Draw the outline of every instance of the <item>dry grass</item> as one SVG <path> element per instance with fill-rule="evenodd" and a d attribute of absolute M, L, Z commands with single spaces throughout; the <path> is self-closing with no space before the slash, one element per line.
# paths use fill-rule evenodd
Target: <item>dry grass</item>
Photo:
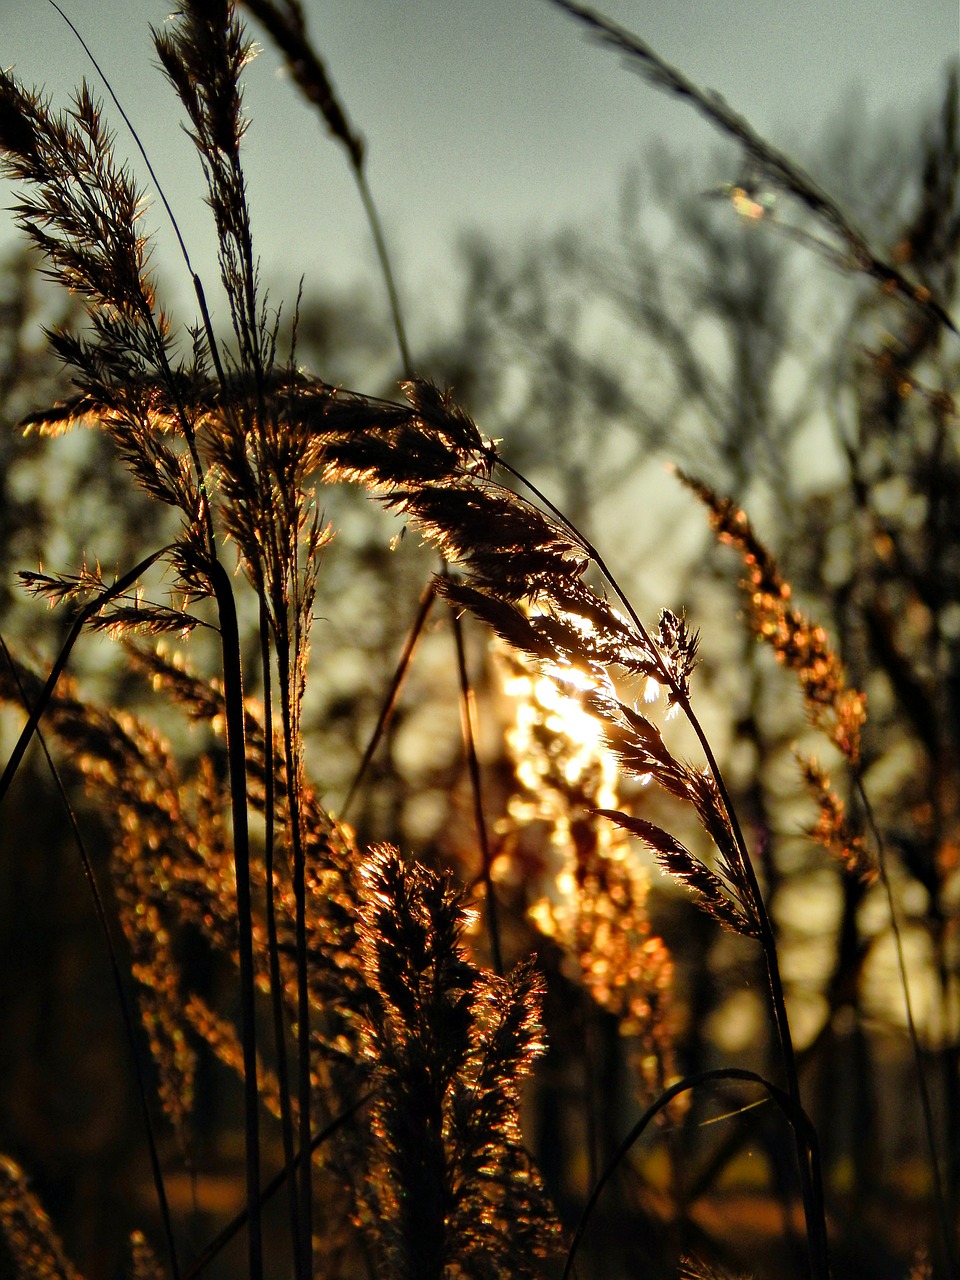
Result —
<path fill-rule="evenodd" d="M 192 1255 L 166 1198 L 164 1165 L 145 1106 L 164 1241 L 163 1264 L 136 1238 L 130 1275 L 198 1276 L 229 1234 L 244 1228 L 248 1280 L 263 1276 L 522 1277 L 572 1272 L 601 1192 L 652 1120 L 694 1089 L 741 1086 L 772 1098 L 792 1145 L 807 1273 L 828 1280 L 827 1209 L 815 1133 L 804 1110 L 774 926 L 755 861 L 727 784 L 693 704 L 699 637 L 670 609 L 646 626 L 590 541 L 523 477 L 446 392 L 411 375 L 396 402 L 334 388 L 281 355 L 258 281 L 242 165 L 241 75 L 252 45 L 229 0 L 183 0 L 172 23 L 154 36 L 162 68 L 188 118 L 214 216 L 231 333 L 215 333 L 197 273 L 198 322 L 186 344 L 157 305 L 141 223 L 142 197 L 115 153 L 98 104 L 85 86 L 64 113 L 5 73 L 0 78 L 0 137 L 7 173 L 24 185 L 16 216 L 57 280 L 83 299 L 86 327 L 49 336 L 79 392 L 70 402 L 33 412 L 27 425 L 52 435 L 82 425 L 107 432 L 136 485 L 177 519 L 174 538 L 113 584 L 94 566 L 73 574 L 24 573 L 23 586 L 61 608 L 79 607 L 78 622 L 49 679 L 12 657 L 0 673 L 1 697 L 33 711 L 0 789 L 5 793 L 30 738 L 41 730 L 55 738 L 108 820 L 110 885 L 165 1120 L 188 1160 L 200 1054 L 212 1055 L 243 1081 L 245 1212 L 206 1248 Z M 525 732 L 513 735 L 513 801 L 492 842 L 477 789 L 479 855 L 463 875 L 422 865 L 386 844 L 366 849 L 323 803 L 323 778 L 309 777 L 303 732 L 312 630 L 331 536 L 319 516 L 322 485 L 358 483 L 434 547 L 442 564 L 429 596 L 481 621 L 512 651 L 513 679 L 525 680 Z M 552 1205 L 522 1135 L 522 1089 L 544 1047 L 542 965 L 552 947 L 590 1017 L 599 1009 L 632 1045 L 644 1116 L 623 1141 L 593 1151 L 586 1211 L 574 1236 Z M 671 957 L 646 915 L 646 879 L 629 859 L 633 836 L 715 921 L 760 949 L 780 1054 L 769 1079 L 737 1067 L 680 1079 L 671 1044 Z M 811 724 L 858 770 L 866 708 L 823 629 L 795 608 L 780 569 L 735 505 L 690 479 L 720 538 L 744 557 L 749 627 L 798 678 Z M 939 300 L 877 253 L 811 179 L 632 36 L 579 6 L 556 0 L 670 91 L 682 95 L 742 144 L 765 180 L 800 201 L 830 236 L 836 259 L 878 281 L 926 324 L 954 329 Z M 157 697 L 207 732 L 211 746 L 188 765 L 145 720 L 86 699 L 62 672 L 84 626 L 122 638 L 129 668 L 150 678 Z M 366 200 L 362 147 L 311 43 L 299 3 L 247 5 L 288 58 L 297 83 L 345 147 Z M 19 1168 L 6 1161 L 0 1219 L 21 1275 L 75 1275 Z M 854 874 L 874 871 L 873 849 L 816 760 L 804 756 L 800 769 L 820 815 L 811 833 Z M 184 954 L 198 946 L 236 976 L 223 1009 L 196 987 Z M 657 787 L 680 811 L 676 831 L 621 795 L 627 785 Z M 264 1245 L 264 1206 L 278 1193 L 284 1201 L 283 1258 Z M 185 640 L 197 631 L 217 634 L 218 669 L 204 672 Z M 529 954 L 501 973 L 500 911 Z M 586 757 L 569 736 L 563 702 L 597 729 Z M 168 601 L 151 600 L 139 580 L 156 563 L 166 574 Z M 700 758 L 682 757 L 669 720 L 683 720 Z M 548 850 L 564 902 L 543 895 Z M 682 1276 L 719 1277 L 716 1267 L 685 1261 Z M 183 660 L 164 645 L 171 632 L 186 644 Z M 466 726 L 473 726 L 462 643 Z M 478 926 L 473 898 L 485 906 L 486 932 Z M 397 315 L 403 363 L 411 364 Z"/>

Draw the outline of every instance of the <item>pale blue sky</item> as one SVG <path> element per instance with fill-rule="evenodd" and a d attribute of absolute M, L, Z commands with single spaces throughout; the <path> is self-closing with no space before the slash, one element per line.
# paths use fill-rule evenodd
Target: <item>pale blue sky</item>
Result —
<path fill-rule="evenodd" d="M 656 135 L 690 149 L 713 147 L 715 135 L 688 107 L 653 90 L 584 36 L 579 26 L 544 0 L 304 0 L 314 33 L 353 120 L 369 142 L 369 173 L 406 290 L 423 296 L 449 271 L 459 230 L 475 226 L 510 237 L 579 220 L 596 224 L 615 207 L 621 175 Z M 912 109 L 933 101 L 946 63 L 960 47 L 958 0 L 609 0 L 603 9 L 703 85 L 715 88 L 776 143 L 815 133 L 839 107 L 852 82 L 861 86 L 867 110 Z M 315 283 L 374 272 L 353 183 L 340 154 L 279 72 L 269 47 L 248 70 L 246 99 L 251 119 L 247 156 L 257 242 L 266 276 L 289 286 L 303 271 Z M 177 108 L 155 65 L 147 24 L 165 20 L 171 0 L 61 0 L 90 43 L 139 130 L 199 262 L 212 245 L 199 171 L 186 140 L 170 127 Z M 0 0 L 0 59 L 25 81 L 43 83 L 58 101 L 91 69 L 68 29 L 45 0 Z M 118 119 L 118 148 L 133 154 Z M 161 260 L 166 263 L 171 241 L 163 228 Z M 159 207 L 153 208 L 152 224 L 163 226 Z"/>

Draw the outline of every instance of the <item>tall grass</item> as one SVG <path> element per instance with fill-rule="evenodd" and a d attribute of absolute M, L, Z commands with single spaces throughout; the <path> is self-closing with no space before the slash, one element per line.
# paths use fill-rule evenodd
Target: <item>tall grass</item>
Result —
<path fill-rule="evenodd" d="M 79 573 L 24 572 L 27 590 L 77 614 L 49 675 L 8 654 L 0 694 L 28 715 L 0 784 L 3 799 L 33 737 L 52 734 L 109 820 L 111 897 L 125 941 L 115 945 L 110 908 L 99 908 L 105 944 L 129 966 L 162 1110 L 185 1153 L 201 1044 L 242 1079 L 245 1203 L 241 1216 L 205 1247 L 189 1242 L 170 1207 L 151 1106 L 143 1107 L 164 1240 L 162 1265 L 138 1237 L 130 1274 L 196 1277 L 242 1229 L 248 1276 L 514 1277 L 578 1273 L 599 1199 L 651 1123 L 696 1090 L 741 1084 L 773 1102 L 794 1150 L 789 1205 L 798 1193 L 803 1219 L 800 1273 L 824 1280 L 831 1274 L 827 1197 L 815 1129 L 806 1112 L 775 931 L 756 858 L 695 702 L 699 636 L 671 609 L 645 624 L 598 550 L 444 391 L 417 376 L 365 172 L 363 147 L 332 87 L 298 4 L 248 3 L 347 154 L 378 243 L 406 379 L 396 400 L 331 386 L 285 351 L 261 290 L 241 158 L 241 78 L 252 44 L 230 0 L 182 0 L 171 25 L 153 34 L 159 61 L 189 123 L 216 228 L 229 332 L 215 330 L 201 273 L 192 269 L 200 319 L 183 337 L 158 306 L 138 191 L 87 85 L 63 113 L 5 72 L 0 79 L 0 139 L 7 171 L 25 190 L 15 214 L 56 280 L 83 300 L 84 327 L 48 334 L 78 393 L 67 403 L 33 412 L 29 426 L 52 435 L 82 424 L 104 431 L 136 484 L 176 525 L 112 583 L 88 563 Z M 518 800 L 495 834 L 518 851 L 534 823 L 566 857 L 567 906 L 540 900 L 538 949 L 565 952 L 590 999 L 644 1046 L 644 1114 L 606 1153 L 594 1143 L 579 1225 L 555 1210 L 522 1135 L 522 1088 L 545 1048 L 541 1007 L 546 989 L 534 955 L 519 957 L 483 793 L 472 684 L 462 630 L 455 631 L 478 852 L 464 875 L 424 865 L 387 844 L 363 849 L 308 771 L 303 720 L 315 613 L 323 599 L 323 559 L 338 550 L 320 515 L 324 485 L 355 483 L 414 528 L 440 557 L 377 732 L 382 729 L 417 635 L 435 604 L 479 620 L 505 644 L 538 733 L 515 741 Z M 678 1077 L 667 1033 L 669 962 L 646 917 L 642 879 L 627 869 L 628 838 L 639 841 L 720 925 L 759 948 L 780 1055 L 769 1076 L 735 1066 Z M 793 605 L 788 584 L 741 510 L 697 480 L 683 477 L 745 562 L 749 627 L 799 679 L 808 715 L 858 779 L 865 707 L 824 631 Z M 802 204 L 829 239 L 817 243 L 846 268 L 870 276 L 927 324 L 956 333 L 942 299 L 873 249 L 828 195 L 715 97 L 705 94 L 633 36 L 569 0 L 554 0 L 668 91 L 682 95 L 742 146 L 761 179 Z M 65 673 L 76 643 L 92 628 L 121 639 L 125 663 L 210 737 L 211 749 L 188 763 L 144 720 L 87 699 Z M 864 791 L 852 817 L 816 758 L 798 762 L 818 815 L 813 834 L 854 875 L 876 875 L 880 854 Z M 20 1169 L 8 1160 L 0 1193 L 0 1223 L 21 1274 L 75 1274 Z M 186 939 L 228 958 L 236 972 L 236 1023 L 195 989 L 182 957 Z M 574 765 L 561 720 L 534 674 L 596 727 L 589 765 Z M 628 782 L 653 783 L 680 808 L 676 830 L 619 794 Z M 954 1228 L 940 1192 L 942 1275 L 955 1274 Z M 265 1215 L 283 1197 L 283 1252 L 265 1244 Z M 700 758 L 683 758 L 670 719 L 682 720 Z M 209 632 L 217 637 L 217 664 L 205 669 L 206 649 L 185 643 Z M 716 1275 L 711 1263 L 686 1260 L 683 1275 Z M 931 1165 L 937 1182 L 939 1153 L 931 1124 Z M 103 898 L 77 832 L 98 905 Z M 731 217 L 749 197 L 736 189 Z"/>

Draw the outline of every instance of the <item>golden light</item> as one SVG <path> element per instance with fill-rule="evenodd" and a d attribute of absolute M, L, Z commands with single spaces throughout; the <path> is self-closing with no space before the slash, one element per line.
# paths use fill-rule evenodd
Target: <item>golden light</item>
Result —
<path fill-rule="evenodd" d="M 758 220 L 763 218 L 767 212 L 766 206 L 754 199 L 744 188 L 737 186 L 731 190 L 730 195 L 731 203 L 738 214 L 752 220 Z"/>

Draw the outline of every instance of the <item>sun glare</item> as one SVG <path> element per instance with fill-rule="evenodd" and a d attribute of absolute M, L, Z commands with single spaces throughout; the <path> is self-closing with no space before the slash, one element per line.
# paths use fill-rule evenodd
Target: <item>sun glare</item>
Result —
<path fill-rule="evenodd" d="M 569 680 L 570 668 L 547 674 L 519 656 L 500 650 L 503 690 L 509 702 L 507 742 L 516 781 L 502 828 L 505 873 L 526 886 L 530 921 L 578 959 L 582 982 L 598 1005 L 617 1015 L 623 1034 L 635 1038 L 638 1048 L 631 1056 L 645 1087 L 660 1087 L 670 1072 L 671 1053 L 667 1031 L 672 975 L 672 960 L 660 939 L 652 935 L 647 912 L 648 879 L 642 866 L 631 854 L 630 838 L 595 811 L 619 808 L 617 765 L 600 721 L 584 705 L 579 691 L 595 687 L 589 679 Z M 645 690 L 647 698 L 660 696 L 655 682 Z"/>

